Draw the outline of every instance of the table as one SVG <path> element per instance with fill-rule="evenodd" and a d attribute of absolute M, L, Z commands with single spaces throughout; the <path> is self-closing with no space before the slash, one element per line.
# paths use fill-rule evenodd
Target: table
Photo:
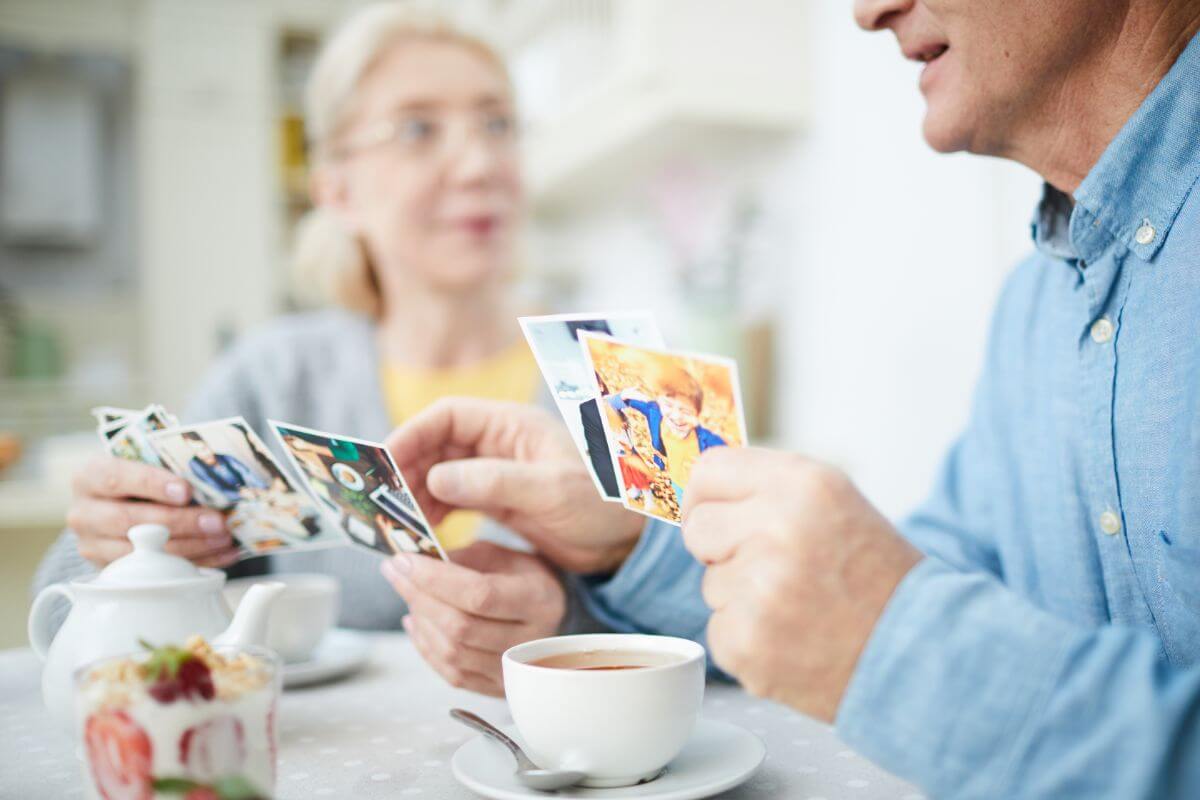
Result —
<path fill-rule="evenodd" d="M 447 710 L 455 705 L 467 708 L 503 725 L 512 724 L 503 701 L 450 688 L 424 664 L 403 634 L 374 634 L 371 664 L 352 679 L 283 693 L 279 714 L 280 753 L 277 798 L 414 798 L 418 800 L 468 800 L 475 796 L 457 784 L 450 771 L 449 762 L 456 749 L 474 734 L 448 718 Z M 921 792 L 866 761 L 837 740 L 832 729 L 768 701 L 757 700 L 732 685 L 709 684 L 703 714 L 734 723 L 758 734 L 768 745 L 767 761 L 748 783 L 721 796 L 725 800 L 776 799 L 819 800 L 921 800 Z M 80 768 L 70 743 L 43 711 L 40 694 L 40 663 L 30 649 L 0 650 L 0 798 L 81 798 Z"/>

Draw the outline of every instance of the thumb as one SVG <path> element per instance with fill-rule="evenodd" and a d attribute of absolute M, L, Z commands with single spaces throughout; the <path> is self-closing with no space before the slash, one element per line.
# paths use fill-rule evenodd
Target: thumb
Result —
<path fill-rule="evenodd" d="M 427 488 L 436 499 L 453 507 L 475 510 L 490 514 L 505 512 L 524 514 L 536 513 L 546 506 L 551 493 L 547 491 L 550 479 L 547 468 L 541 465 L 494 458 L 474 458 L 444 462 L 431 468 L 426 479 Z"/>

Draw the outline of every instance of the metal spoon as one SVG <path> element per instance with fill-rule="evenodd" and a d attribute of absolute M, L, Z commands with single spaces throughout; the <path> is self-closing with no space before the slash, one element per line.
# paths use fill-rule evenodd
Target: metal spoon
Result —
<path fill-rule="evenodd" d="M 577 784 L 587 776 L 583 773 L 575 771 L 541 769 L 529 759 L 523 751 L 514 741 L 493 725 L 472 712 L 463 709 L 455 708 L 450 711 L 450 716 L 457 721 L 489 736 L 503 744 L 512 754 L 517 762 L 516 777 L 524 785 L 537 790 L 552 791 Z"/>

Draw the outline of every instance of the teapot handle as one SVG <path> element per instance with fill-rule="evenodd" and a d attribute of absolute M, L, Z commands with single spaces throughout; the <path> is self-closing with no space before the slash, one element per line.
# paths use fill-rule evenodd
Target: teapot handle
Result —
<path fill-rule="evenodd" d="M 66 584 L 58 583 L 45 587 L 38 595 L 32 605 L 28 625 L 28 634 L 32 648 L 41 660 L 45 661 L 51 643 L 54 637 L 49 631 L 50 619 L 49 621 L 50 600 L 55 595 L 60 595 L 73 604 L 75 600 L 74 594 Z"/>

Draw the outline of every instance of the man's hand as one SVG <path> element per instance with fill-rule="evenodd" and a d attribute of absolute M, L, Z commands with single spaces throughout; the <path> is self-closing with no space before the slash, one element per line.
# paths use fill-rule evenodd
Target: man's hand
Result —
<path fill-rule="evenodd" d="M 752 448 L 714 448 L 706 452 L 695 465 L 682 508 L 684 540 L 689 550 L 708 567 L 703 583 L 704 600 L 713 610 L 707 637 L 715 661 L 754 694 L 777 700 L 823 721 L 832 722 L 860 655 L 896 585 L 922 557 L 859 493 L 839 471 L 792 454 Z"/>
<path fill-rule="evenodd" d="M 541 554 L 565 570 L 584 573 L 615 571 L 635 545 L 646 520 L 616 504 L 602 501 L 581 458 L 561 423 L 544 411 L 526 405 L 464 398 L 443 398 L 388 436 L 387 447 L 433 525 L 454 509 L 478 510 L 525 537 Z"/>
<path fill-rule="evenodd" d="M 383 563 L 382 572 L 410 608 L 402 624 L 424 659 L 451 685 L 495 696 L 504 696 L 500 654 L 510 647 L 523 642 L 556 634 L 566 612 L 566 594 L 558 578 L 540 558 L 482 541 L 451 553 L 452 564 L 426 556 L 398 555 Z"/>
<path fill-rule="evenodd" d="M 73 496 L 66 519 L 67 525 L 77 534 L 79 553 L 100 568 L 132 550 L 126 535 L 129 528 L 142 523 L 161 523 L 170 529 L 170 537 L 165 550 L 204 566 L 225 567 L 237 560 L 238 553 L 221 513 L 199 506 L 190 506 L 191 492 L 188 484 L 167 470 L 110 456 L 95 459 L 74 475 Z"/>

